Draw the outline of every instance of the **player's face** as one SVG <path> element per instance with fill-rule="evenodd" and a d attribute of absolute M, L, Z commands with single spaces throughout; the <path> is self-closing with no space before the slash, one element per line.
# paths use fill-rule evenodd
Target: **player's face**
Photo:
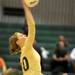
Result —
<path fill-rule="evenodd" d="M 16 43 L 17 43 L 18 46 L 23 47 L 26 39 L 26 35 L 22 34 L 23 33 L 18 33 L 17 35 L 17 39 L 18 39 Z"/>
<path fill-rule="evenodd" d="M 64 41 L 64 36 L 61 35 L 59 38 L 60 41 Z"/>

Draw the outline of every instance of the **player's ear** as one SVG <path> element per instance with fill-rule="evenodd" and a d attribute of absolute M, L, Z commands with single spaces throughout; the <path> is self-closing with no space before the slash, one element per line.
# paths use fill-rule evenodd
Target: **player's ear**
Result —
<path fill-rule="evenodd" d="M 22 39 L 18 39 L 16 42 L 16 43 L 20 48 L 23 47 L 24 43 L 23 44 L 24 40 Z"/>

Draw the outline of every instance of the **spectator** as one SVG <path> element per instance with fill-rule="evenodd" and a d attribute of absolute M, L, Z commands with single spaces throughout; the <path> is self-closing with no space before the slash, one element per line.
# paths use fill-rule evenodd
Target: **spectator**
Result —
<path fill-rule="evenodd" d="M 52 74 L 56 74 L 57 72 L 57 75 L 59 74 L 60 75 L 60 73 L 68 73 L 68 53 L 67 46 L 68 48 L 68 43 L 65 39 L 63 35 L 60 35 L 59 37 L 58 44 L 57 42 L 56 46 L 53 56 L 52 54 L 52 59 L 51 66 Z"/>
<path fill-rule="evenodd" d="M 62 49 L 55 50 L 55 51 L 52 57 L 51 68 L 52 74 L 54 75 L 58 74 L 56 75 L 60 75 L 60 73 L 68 73 L 68 54 L 67 50 L 60 48 Z"/>
<path fill-rule="evenodd" d="M 58 43 L 56 45 L 56 49 L 61 48 L 67 48 L 69 46 L 68 41 L 66 41 L 63 35 L 60 35 L 59 38 Z"/>

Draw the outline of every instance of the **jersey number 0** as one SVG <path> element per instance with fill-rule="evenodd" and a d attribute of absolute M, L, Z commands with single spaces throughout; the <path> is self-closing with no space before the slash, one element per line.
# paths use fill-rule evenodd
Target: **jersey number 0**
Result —
<path fill-rule="evenodd" d="M 29 68 L 29 66 L 28 59 L 25 57 L 24 56 L 22 61 L 23 63 L 23 68 L 26 72 Z"/>

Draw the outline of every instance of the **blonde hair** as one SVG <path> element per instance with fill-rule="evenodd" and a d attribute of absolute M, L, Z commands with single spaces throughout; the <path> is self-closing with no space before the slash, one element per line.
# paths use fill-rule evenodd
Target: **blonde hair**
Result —
<path fill-rule="evenodd" d="M 16 42 L 18 39 L 17 40 L 17 35 L 13 34 L 15 35 L 12 35 L 9 39 L 9 48 L 10 54 L 15 54 L 19 52 L 20 51 L 20 47 L 16 44 Z"/>

